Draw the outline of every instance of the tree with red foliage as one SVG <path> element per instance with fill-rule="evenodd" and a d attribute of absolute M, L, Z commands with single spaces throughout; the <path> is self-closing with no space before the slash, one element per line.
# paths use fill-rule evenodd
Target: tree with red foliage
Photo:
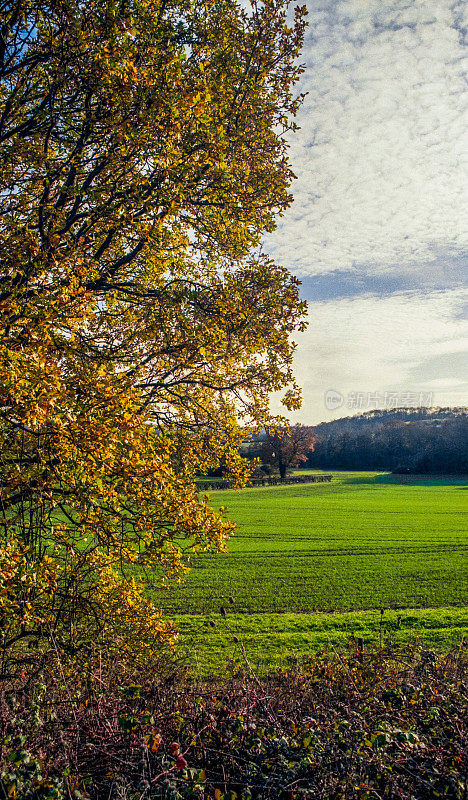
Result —
<path fill-rule="evenodd" d="M 288 470 L 307 461 L 307 454 L 313 450 L 315 439 L 312 427 L 298 424 L 290 427 L 278 427 L 266 429 L 266 438 L 261 448 L 261 462 L 276 467 L 279 471 L 281 479 L 285 478 Z"/>

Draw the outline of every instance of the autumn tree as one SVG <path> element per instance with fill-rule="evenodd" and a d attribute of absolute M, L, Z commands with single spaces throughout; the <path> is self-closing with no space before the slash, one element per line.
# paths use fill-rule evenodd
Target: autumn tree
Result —
<path fill-rule="evenodd" d="M 260 459 L 265 464 L 271 465 L 278 469 L 281 479 L 285 478 L 287 473 L 290 469 L 306 462 L 309 453 L 313 450 L 315 439 L 313 428 L 297 424 L 289 427 L 281 426 L 270 427 L 266 429 L 264 438 L 260 448 Z"/>
<path fill-rule="evenodd" d="M 298 299 L 298 282 L 258 250 L 263 233 L 274 229 L 276 215 L 288 205 L 291 177 L 284 134 L 292 129 L 299 100 L 293 92 L 306 12 L 300 7 L 289 23 L 288 0 L 253 0 L 249 12 L 232 0 L 8 0 L 0 6 L 0 134 L 2 189 L 0 196 L 0 369 L 1 503 L 4 551 L 0 563 L 1 629 L 4 678 L 26 662 L 24 642 L 76 652 L 92 638 L 116 643 L 120 653 L 129 640 L 127 620 L 143 625 L 147 642 L 164 640 L 171 633 L 135 578 L 146 569 L 163 579 L 184 573 L 191 553 L 224 546 L 232 525 L 197 495 L 194 474 L 223 461 L 240 481 L 245 466 L 237 451 L 247 425 L 260 427 L 268 421 L 268 394 L 285 388 L 285 403 L 294 408 L 299 398 L 291 373 L 291 333 L 303 327 L 303 306 Z"/>

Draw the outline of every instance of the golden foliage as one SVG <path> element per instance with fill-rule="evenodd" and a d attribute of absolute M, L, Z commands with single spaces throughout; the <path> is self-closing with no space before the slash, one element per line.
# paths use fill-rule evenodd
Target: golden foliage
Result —
<path fill-rule="evenodd" d="M 291 199 L 287 191 L 292 175 L 287 162 L 284 133 L 293 127 L 299 100 L 292 93 L 306 12 L 297 8 L 294 24 L 287 24 L 288 1 L 266 0 L 247 13 L 231 0 L 131 0 L 127 2 L 14 0 L 3 16 L 5 36 L 0 72 L 2 178 L 0 238 L 0 370 L 1 506 L 5 548 L 12 546 L 47 580 L 49 566 L 57 586 L 40 632 L 47 639 L 46 625 L 59 627 L 61 646 L 78 647 L 83 626 L 87 633 L 124 630 L 123 618 L 154 628 L 156 640 L 167 630 L 132 578 L 145 567 L 164 579 L 183 574 L 189 553 L 224 546 L 232 526 L 197 494 L 193 476 L 224 461 L 239 482 L 245 479 L 245 465 L 236 452 L 248 426 L 263 426 L 268 419 L 268 393 L 287 387 L 285 404 L 292 408 L 299 398 L 291 373 L 292 350 L 290 334 L 304 325 L 297 281 L 266 257 L 251 253 Z M 17 615 L 18 636 L 27 637 L 38 623 L 33 610 L 30 620 Z"/>

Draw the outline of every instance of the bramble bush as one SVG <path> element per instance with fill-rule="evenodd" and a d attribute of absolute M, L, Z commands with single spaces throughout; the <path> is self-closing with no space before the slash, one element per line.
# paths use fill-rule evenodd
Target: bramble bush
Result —
<path fill-rule="evenodd" d="M 96 674 L 85 674 L 80 685 L 69 689 L 61 677 L 39 684 L 31 695 L 1 698 L 2 784 L 4 796 L 34 800 L 72 798 L 143 800 L 179 800 L 189 798 L 201 800 L 298 800 L 302 798 L 329 800 L 382 800 L 388 798 L 406 800 L 433 800 L 438 797 L 459 800 L 466 797 L 467 694 L 466 661 L 459 650 L 442 657 L 416 646 L 393 651 L 351 649 L 346 655 L 319 654 L 302 668 L 259 679 L 252 675 L 197 684 L 175 669 L 163 682 L 128 674 L 118 687 Z"/>

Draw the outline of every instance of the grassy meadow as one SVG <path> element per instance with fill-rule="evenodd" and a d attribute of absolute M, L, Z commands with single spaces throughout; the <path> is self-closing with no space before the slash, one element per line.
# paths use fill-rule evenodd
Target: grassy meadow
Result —
<path fill-rule="evenodd" d="M 259 670 L 301 659 L 320 648 L 347 645 L 354 635 L 369 643 L 385 642 L 389 637 L 400 643 L 419 635 L 428 646 L 444 646 L 460 642 L 468 627 L 468 541 L 466 520 L 467 498 L 464 481 L 397 478 L 380 473 L 334 473 L 332 484 L 310 484 L 211 492 L 213 506 L 228 506 L 228 516 L 239 525 L 226 554 L 210 554 L 197 558 L 185 584 L 166 593 L 156 592 L 156 599 L 179 626 L 182 648 L 200 673 L 221 671 L 246 661 Z"/>

